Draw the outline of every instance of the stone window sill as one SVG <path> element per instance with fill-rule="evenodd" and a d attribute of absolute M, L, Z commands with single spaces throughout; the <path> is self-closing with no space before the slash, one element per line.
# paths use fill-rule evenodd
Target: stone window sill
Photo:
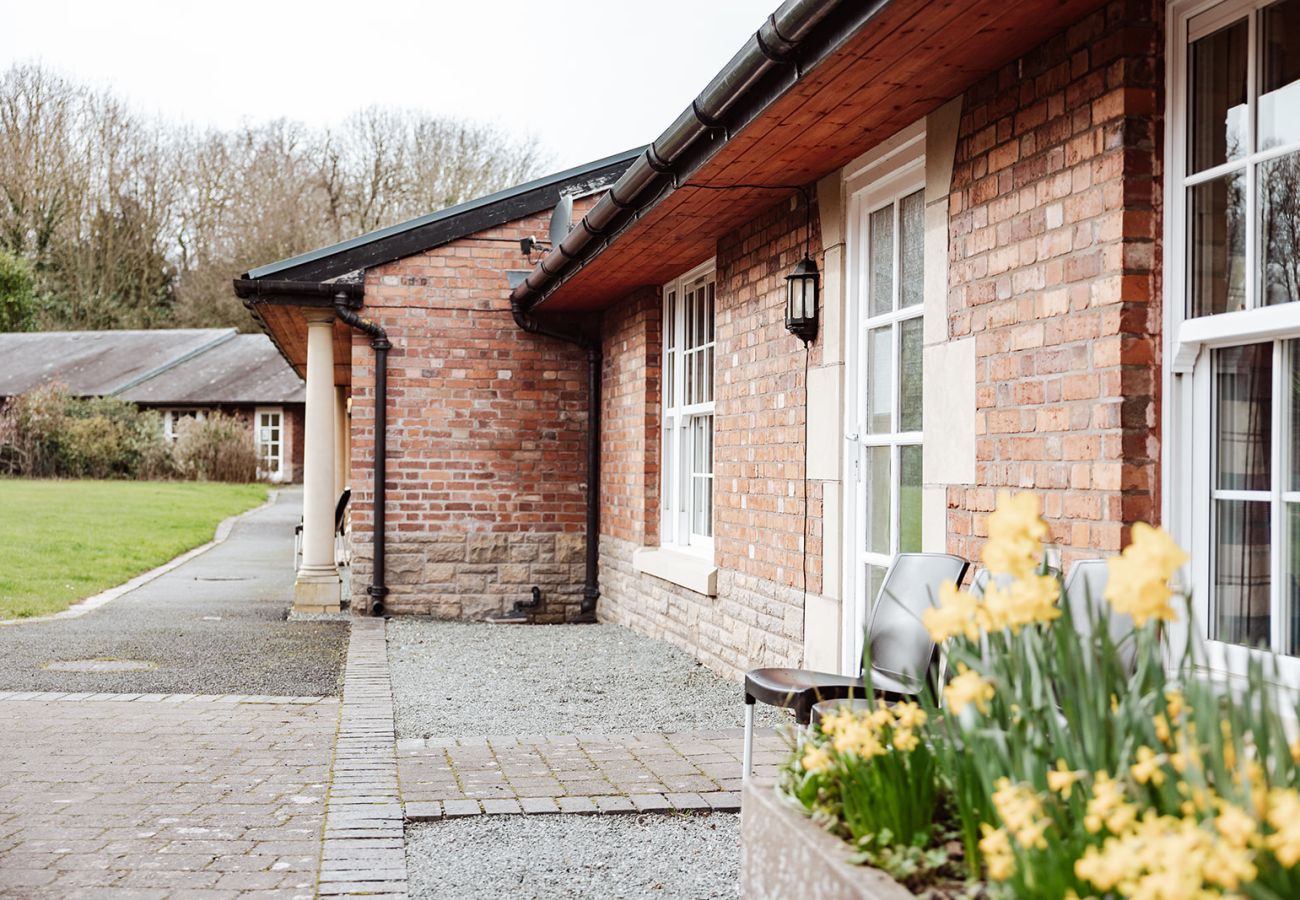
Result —
<path fill-rule="evenodd" d="M 712 597 L 717 595 L 717 568 L 711 560 L 683 552 L 665 548 L 641 548 L 633 552 L 633 567 L 635 571 L 665 580 L 698 593 Z"/>

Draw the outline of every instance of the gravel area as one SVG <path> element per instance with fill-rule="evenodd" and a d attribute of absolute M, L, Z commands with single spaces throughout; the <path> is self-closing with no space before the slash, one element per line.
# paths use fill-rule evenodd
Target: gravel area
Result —
<path fill-rule="evenodd" d="M 511 735 L 528 736 L 585 733 L 603 734 L 705 730 L 739 727 L 743 724 L 743 694 L 740 685 L 718 676 L 679 649 L 615 625 L 535 626 L 464 623 L 401 617 L 388 622 L 389 658 L 396 703 L 396 725 L 399 738 Z M 760 725 L 776 725 L 786 720 L 781 712 L 759 705 L 756 720 Z"/>
<path fill-rule="evenodd" d="M 344 621 L 286 621 L 292 594 L 293 527 L 301 517 L 301 489 L 281 490 L 275 503 L 238 520 L 227 540 L 170 572 L 96 610 L 76 618 L 0 626 L 0 690 L 94 692 L 226 694 L 329 696 L 338 694 L 349 628 Z M 67 672 L 46 668 L 53 663 L 74 660 L 134 660 L 152 665 L 139 671 Z"/>
<path fill-rule="evenodd" d="M 407 857 L 410 893 L 413 898 L 648 898 L 730 898 L 739 897 L 740 832 L 738 815 L 716 813 L 689 815 L 487 816 L 447 820 L 408 829 Z"/>

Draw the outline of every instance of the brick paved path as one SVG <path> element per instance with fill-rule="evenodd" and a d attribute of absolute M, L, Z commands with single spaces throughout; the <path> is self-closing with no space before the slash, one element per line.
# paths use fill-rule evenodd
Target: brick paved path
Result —
<path fill-rule="evenodd" d="M 398 742 L 399 772 L 407 819 L 422 820 L 480 814 L 545 813 L 578 813 L 689 810 L 739 811 L 740 803 L 742 729 L 707 732 L 659 733 L 611 736 L 589 735 L 545 737 L 403 740 Z M 787 752 L 786 740 L 769 729 L 755 735 L 755 775 L 771 776 Z"/>
<path fill-rule="evenodd" d="M 107 695 L 5 694 L 0 703 L 0 897 L 234 897 L 253 890 L 262 896 L 311 897 L 315 888 L 331 753 L 339 709 L 337 699 L 204 697 L 189 695 Z"/>

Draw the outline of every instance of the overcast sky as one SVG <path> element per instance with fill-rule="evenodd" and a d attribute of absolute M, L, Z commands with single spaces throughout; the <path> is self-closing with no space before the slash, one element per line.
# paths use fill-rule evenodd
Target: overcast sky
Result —
<path fill-rule="evenodd" d="M 0 67 L 36 60 L 70 77 L 112 88 L 139 112 L 224 127 L 283 116 L 322 126 L 373 103 L 493 122 L 517 134 L 537 137 L 556 171 L 649 142 L 689 103 L 777 4 L 779 0 L 552 0 L 543 3 L 518 0 L 226 0 L 220 3 L 136 0 L 0 0 Z"/>

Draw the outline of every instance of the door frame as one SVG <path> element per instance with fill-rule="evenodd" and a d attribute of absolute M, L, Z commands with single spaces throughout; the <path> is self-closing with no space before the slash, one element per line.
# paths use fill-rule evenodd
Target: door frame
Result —
<path fill-rule="evenodd" d="M 866 588 L 859 549 L 865 534 L 865 493 L 859 464 L 863 450 L 863 414 L 865 395 L 862 336 L 865 314 L 865 288 L 867 283 L 866 216 L 885 201 L 925 187 L 925 163 L 926 123 L 924 118 L 845 167 L 845 243 L 844 387 L 842 477 L 843 491 L 842 516 L 840 666 L 842 674 L 857 675 L 860 669 L 862 636 L 870 615 L 870 604 L 864 596 L 859 610 L 859 600 Z M 896 479 L 891 471 L 891 516 L 896 517 L 898 509 Z M 899 386 L 894 378 L 894 403 Z"/>

